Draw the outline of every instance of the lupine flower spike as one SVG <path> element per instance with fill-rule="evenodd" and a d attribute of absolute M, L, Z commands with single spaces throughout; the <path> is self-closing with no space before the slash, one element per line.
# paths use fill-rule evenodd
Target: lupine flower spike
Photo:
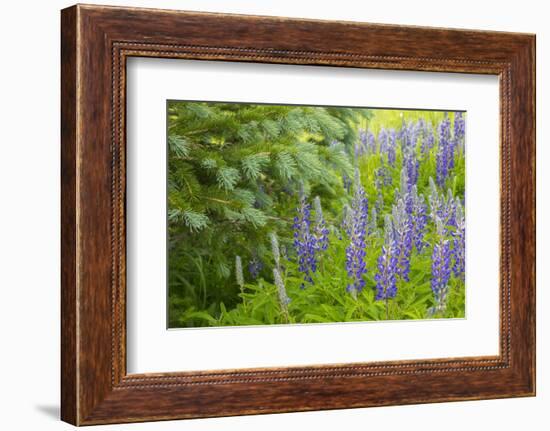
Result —
<path fill-rule="evenodd" d="M 431 286 L 436 304 L 429 312 L 431 315 L 445 312 L 447 302 L 447 297 L 449 289 L 449 281 L 451 273 L 451 249 L 449 240 L 446 237 L 446 232 L 441 219 L 437 218 L 436 223 L 438 241 L 434 246 L 432 256 L 432 277 Z"/>
<path fill-rule="evenodd" d="M 465 273 L 465 217 L 463 207 L 458 197 L 455 202 L 456 212 L 456 229 L 453 233 L 453 241 L 454 249 L 453 247 L 454 262 L 453 271 L 456 277 L 458 277 L 464 281 Z"/>
<path fill-rule="evenodd" d="M 397 293 L 396 280 L 398 257 L 398 251 L 393 224 L 391 217 L 388 213 L 385 218 L 384 243 L 381 254 L 378 259 L 377 264 L 378 271 L 374 277 L 376 284 L 376 300 L 386 300 L 395 297 Z"/>
<path fill-rule="evenodd" d="M 396 133 L 394 129 L 390 130 L 389 135 L 387 151 L 388 162 L 392 167 L 395 166 L 396 158 Z"/>
<path fill-rule="evenodd" d="M 413 243 L 413 227 L 411 214 L 407 208 L 405 200 L 401 198 L 394 206 L 392 212 L 396 237 L 396 241 L 398 249 L 398 263 L 397 272 L 404 281 L 409 281 L 410 261 L 411 254 Z"/>
<path fill-rule="evenodd" d="M 280 268 L 280 253 L 278 239 L 276 233 L 272 232 L 270 235 L 271 249 L 276 268 Z"/>
<path fill-rule="evenodd" d="M 387 153 L 388 149 L 388 132 L 383 127 L 379 132 L 378 137 L 379 149 L 380 153 Z"/>
<path fill-rule="evenodd" d="M 242 291 L 244 287 L 244 281 L 242 265 L 241 257 L 237 255 L 235 259 L 235 271 L 236 281 Z"/>
<path fill-rule="evenodd" d="M 444 187 L 451 165 L 454 159 L 454 148 L 450 133 L 450 121 L 447 116 L 440 124 L 438 128 L 439 142 L 436 157 L 436 170 L 437 182 L 440 187 Z"/>
<path fill-rule="evenodd" d="M 288 323 L 289 318 L 288 305 L 291 301 L 287 294 L 285 286 L 281 276 L 280 270 L 278 268 L 274 268 L 273 271 L 274 278 L 274 282 L 277 288 L 280 307 Z"/>
<path fill-rule="evenodd" d="M 460 151 L 464 152 L 465 136 L 465 121 L 463 112 L 456 112 L 454 119 L 454 136 L 453 136 L 455 143 L 455 147 L 459 149 Z"/>
<path fill-rule="evenodd" d="M 368 226 L 368 231 L 369 235 L 372 235 L 377 233 L 378 228 L 377 224 L 378 222 L 377 217 L 378 219 L 377 210 L 375 206 L 374 205 L 371 210 L 370 219 L 369 217 Z"/>
<path fill-rule="evenodd" d="M 359 172 L 356 168 L 354 188 L 355 186 L 354 196 L 351 209 L 351 216 L 350 243 L 346 249 L 346 268 L 348 275 L 353 281 L 347 287 L 347 291 L 351 293 L 353 297 L 357 298 L 357 294 L 361 292 L 365 285 L 364 275 L 367 271 L 365 260 L 366 252 L 366 242 L 368 211 L 368 201 L 363 187 L 360 180 Z"/>
<path fill-rule="evenodd" d="M 412 212 L 413 238 L 414 244 L 418 252 L 421 252 L 425 244 L 424 237 L 427 224 L 427 217 L 426 213 L 427 207 L 424 201 L 424 195 L 418 194 L 416 185 L 414 185 L 411 191 L 411 195 L 410 199 L 412 204 Z"/>
<path fill-rule="evenodd" d="M 321 251 L 325 251 L 328 247 L 328 239 L 329 231 L 327 227 L 324 219 L 323 214 L 321 203 L 319 196 L 316 196 L 313 203 L 315 212 L 315 228 L 314 228 L 316 244 L 316 249 Z"/>
<path fill-rule="evenodd" d="M 348 238 L 351 234 L 352 220 L 352 211 L 348 204 L 343 205 L 342 216 L 341 228 L 348 236 Z"/>
<path fill-rule="evenodd" d="M 250 274 L 253 279 L 259 278 L 258 277 L 260 273 L 263 268 L 263 264 L 261 260 L 257 257 L 259 256 L 254 255 L 250 261 L 249 260 L 248 269 Z"/>
<path fill-rule="evenodd" d="M 430 217 L 434 223 L 437 217 L 440 213 L 442 206 L 442 204 L 439 192 L 432 177 L 429 177 L 429 183 L 430 193 L 428 199 L 430 206 Z"/>
<path fill-rule="evenodd" d="M 312 274 L 316 272 L 317 266 L 317 262 L 315 254 L 316 248 L 316 240 L 314 235 L 311 231 L 311 205 L 307 203 L 305 194 L 302 191 L 299 206 L 297 209 L 297 214 L 294 219 L 294 245 L 296 250 L 298 261 L 298 270 L 304 274 L 304 281 L 313 283 Z M 300 287 L 305 288 L 305 282 Z"/>

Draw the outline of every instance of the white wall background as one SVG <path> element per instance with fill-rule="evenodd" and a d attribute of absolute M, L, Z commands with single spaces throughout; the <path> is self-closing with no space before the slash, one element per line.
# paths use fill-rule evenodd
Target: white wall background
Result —
<path fill-rule="evenodd" d="M 62 430 L 71 428 L 57 419 L 59 407 L 59 174 L 59 10 L 72 3 L 60 0 L 38 1 L 37 0 L 4 2 L 0 16 L 2 59 L 0 70 L 0 231 L 0 332 L 1 342 L 0 365 L 0 428 L 10 430 Z M 359 21 L 527 32 L 537 33 L 538 191 L 538 349 L 538 397 L 531 398 L 272 415 L 98 427 L 94 429 L 175 430 L 248 430 L 303 429 L 330 430 L 338 428 L 392 430 L 460 430 L 484 428 L 504 430 L 546 430 L 550 421 L 550 360 L 549 323 L 550 296 L 543 291 L 550 273 L 544 267 L 550 244 L 550 232 L 543 221 L 550 216 L 550 199 L 546 186 L 550 180 L 550 151 L 543 143 L 549 139 L 550 127 L 544 119 L 550 117 L 550 30 L 545 2 L 536 0 L 496 1 L 462 0 L 458 2 L 396 0 L 384 2 L 364 2 L 356 0 L 323 1 L 271 0 L 146 0 L 112 1 L 102 0 L 106 4 Z"/>

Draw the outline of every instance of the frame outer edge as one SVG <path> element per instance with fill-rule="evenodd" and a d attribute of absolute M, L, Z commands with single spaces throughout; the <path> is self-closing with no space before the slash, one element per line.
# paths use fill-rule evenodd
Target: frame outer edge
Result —
<path fill-rule="evenodd" d="M 78 5 L 61 10 L 61 172 L 61 334 L 61 405 L 60 412 L 61 420 L 77 426 L 79 422 L 78 357 L 78 341 L 77 248 L 77 235 L 78 193 L 77 177 L 78 95 L 79 91 L 78 86 Z"/>
<path fill-rule="evenodd" d="M 266 382 L 231 382 L 207 393 L 206 386 L 197 384 L 190 388 L 155 387 L 147 389 L 139 387 L 122 388 L 115 373 L 107 379 L 106 365 L 115 366 L 113 354 L 107 352 L 107 329 L 113 330 L 113 321 L 108 322 L 104 315 L 116 297 L 106 298 L 104 270 L 102 282 L 96 285 L 94 275 L 87 272 L 93 265 L 103 269 L 107 259 L 95 259 L 97 242 L 91 241 L 89 236 L 93 229 L 90 221 L 96 210 L 88 201 L 94 184 L 105 185 L 101 174 L 90 169 L 90 163 L 97 163 L 100 168 L 105 168 L 105 159 L 97 153 L 107 149 L 104 131 L 96 132 L 93 128 L 94 114 L 106 121 L 107 102 L 101 92 L 106 90 L 85 78 L 96 71 L 100 84 L 107 78 L 107 65 L 91 61 L 89 45 L 106 59 L 106 51 L 120 33 L 124 36 L 131 29 L 121 26 L 128 18 L 156 11 L 144 9 L 112 8 L 104 21 L 103 7 L 77 5 L 62 11 L 62 52 L 61 137 L 62 245 L 61 249 L 62 277 L 61 307 L 62 311 L 61 418 L 74 425 L 84 425 L 169 419 L 331 409 L 385 405 L 496 398 L 534 394 L 534 302 L 534 262 L 524 262 L 521 266 L 527 275 L 520 295 L 515 295 L 518 305 L 525 304 L 525 322 L 516 329 L 515 340 L 523 333 L 525 340 L 519 344 L 528 351 L 514 356 L 515 374 L 500 372 L 494 376 L 507 379 L 499 384 L 489 384 L 479 376 L 479 390 L 426 399 L 419 396 L 399 397 L 397 401 L 371 402 L 337 402 L 333 397 L 335 383 L 326 387 L 327 379 L 335 378 L 333 374 L 306 385 L 315 397 L 310 403 L 291 408 L 282 402 L 270 407 L 256 405 L 243 399 L 233 405 L 239 394 L 262 389 L 267 395 L 275 395 L 282 386 Z M 528 133 L 522 137 L 525 151 L 519 162 L 522 168 L 531 167 L 530 177 L 519 181 L 526 186 L 525 194 L 517 199 L 530 213 L 522 231 L 527 242 L 522 248 L 530 259 L 535 257 L 533 233 L 535 229 L 534 155 L 535 151 L 534 119 L 525 115 L 534 114 L 534 80 L 517 87 L 526 111 L 519 123 Z M 534 37 L 521 40 L 525 35 L 503 35 L 508 45 L 503 51 L 524 74 L 522 80 L 534 79 Z M 153 414 L 147 400 L 160 399 L 159 403 L 176 410 L 175 414 Z M 217 406 L 204 413 L 202 402 L 216 402 L 216 392 L 223 399 L 224 409 Z M 341 392 L 353 401 L 346 383 Z M 301 20 L 279 18 L 288 23 L 302 24 Z M 413 65 L 411 70 L 420 70 L 425 59 Z M 196 15 L 173 11 L 177 15 L 182 14 L 192 21 Z M 363 385 L 358 389 L 368 395 L 369 388 Z M 96 212 L 104 217 L 107 208 L 103 207 Z M 518 99 L 512 102 L 513 112 L 518 108 Z M 239 49 L 233 41 L 227 49 Z M 529 65 L 517 65 L 518 57 Z M 334 65 L 338 60 L 328 59 L 323 61 Z M 261 17 L 266 20 L 279 19 L 275 17 Z M 510 384 L 507 392 L 501 384 Z M 286 389 L 300 390 L 287 384 Z M 218 58 L 216 53 L 204 57 Z M 243 51 L 243 61 L 249 61 Z"/>
<path fill-rule="evenodd" d="M 535 76 L 536 70 L 535 35 L 526 35 L 521 45 L 517 47 L 512 58 L 510 71 L 512 82 L 511 133 L 511 149 L 510 186 L 512 191 L 511 214 L 512 233 L 511 254 L 512 313 L 513 317 L 512 340 L 511 362 L 519 396 L 536 396 L 536 212 L 536 139 L 535 134 L 536 120 L 535 116 L 536 86 Z"/>

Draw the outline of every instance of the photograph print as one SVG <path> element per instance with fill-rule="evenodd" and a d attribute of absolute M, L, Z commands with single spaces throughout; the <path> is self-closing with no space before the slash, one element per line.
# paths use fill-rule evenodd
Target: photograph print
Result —
<path fill-rule="evenodd" d="M 461 111 L 419 110 L 187 101 L 167 101 L 167 220 L 168 328 L 210 327 L 464 318 L 466 258 L 465 157 L 466 113 Z"/>

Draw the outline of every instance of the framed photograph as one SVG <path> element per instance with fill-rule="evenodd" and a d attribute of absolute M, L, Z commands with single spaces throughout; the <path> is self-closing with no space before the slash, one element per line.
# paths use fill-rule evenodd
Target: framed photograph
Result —
<path fill-rule="evenodd" d="M 62 420 L 82 425 L 528 396 L 535 395 L 535 35 L 81 5 L 62 10 L 62 347 Z"/>

